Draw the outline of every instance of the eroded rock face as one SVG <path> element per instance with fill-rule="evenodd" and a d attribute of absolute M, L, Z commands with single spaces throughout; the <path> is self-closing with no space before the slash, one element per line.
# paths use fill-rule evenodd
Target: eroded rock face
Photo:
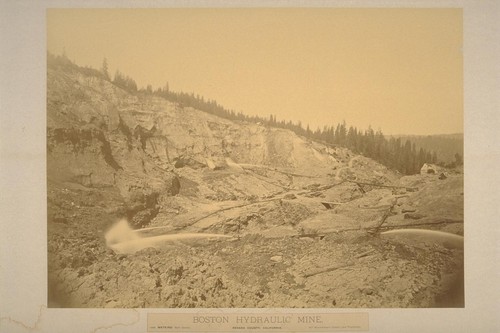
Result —
<path fill-rule="evenodd" d="M 463 232 L 463 182 L 461 175 L 451 175 L 445 179 L 419 175 L 404 178 L 373 161 L 342 148 L 329 147 L 301 138 L 289 131 L 223 119 L 149 95 L 132 95 L 103 80 L 75 72 L 49 68 L 47 106 L 48 229 L 49 305 L 63 307 L 414 307 L 451 306 L 445 293 L 454 286 L 463 263 L 463 251 L 435 245 L 415 246 L 402 240 L 395 242 L 378 237 L 377 228 L 397 228 L 410 223 L 419 223 L 459 234 Z M 112 250 L 104 236 L 117 221 L 124 218 L 128 234 L 160 241 L 166 234 L 215 233 L 224 236 L 198 241 L 169 242 L 156 247 L 121 253 Z M 377 185 L 402 185 L 396 189 L 376 187 Z M 373 185 L 356 185 L 356 179 Z M 404 219 L 411 214 L 419 219 Z"/>
<path fill-rule="evenodd" d="M 346 150 L 326 147 L 298 137 L 290 131 L 246 123 L 236 123 L 190 108 L 181 108 L 176 104 L 154 96 L 133 96 L 116 87 L 109 82 L 75 73 L 69 73 L 49 68 L 48 75 L 48 128 L 53 131 L 97 131 L 104 134 L 111 156 L 124 171 L 140 171 L 141 165 L 136 163 L 142 159 L 145 165 L 152 161 L 157 166 L 167 168 L 172 167 L 181 168 L 186 165 L 194 167 L 208 167 L 212 163 L 214 169 L 227 167 L 226 159 L 239 163 L 245 163 L 302 169 L 338 166 L 341 160 L 348 159 Z M 135 154 L 139 150 L 140 156 Z"/>
<path fill-rule="evenodd" d="M 60 128 L 48 129 L 47 144 L 48 157 L 47 157 L 48 177 L 60 181 L 68 181 L 78 183 L 87 187 L 103 187 L 115 185 L 115 176 L 122 168 L 114 158 L 110 148 L 110 144 L 103 131 L 98 129 Z"/>

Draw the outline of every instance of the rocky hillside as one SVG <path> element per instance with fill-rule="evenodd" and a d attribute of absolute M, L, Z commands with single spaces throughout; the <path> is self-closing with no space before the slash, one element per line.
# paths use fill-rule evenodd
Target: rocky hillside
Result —
<path fill-rule="evenodd" d="M 463 233 L 463 175 L 403 177 L 370 159 L 356 155 L 344 148 L 326 146 L 298 136 L 292 132 L 251 123 L 230 121 L 147 94 L 132 95 L 107 81 L 80 71 L 49 67 L 47 75 L 47 141 L 49 305 L 59 307 L 403 307 L 463 306 L 462 291 L 454 292 L 461 275 L 462 249 L 439 239 L 414 241 L 404 236 L 385 235 L 382 231 L 404 227 L 445 230 L 457 234 Z"/>

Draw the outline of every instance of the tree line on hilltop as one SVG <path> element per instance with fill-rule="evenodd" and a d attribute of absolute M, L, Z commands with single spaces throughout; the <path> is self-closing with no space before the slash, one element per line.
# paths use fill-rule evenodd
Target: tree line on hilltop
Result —
<path fill-rule="evenodd" d="M 402 135 L 394 136 L 392 137 L 399 138 L 403 141 L 409 140 L 416 145 L 417 149 L 421 148 L 435 151 L 439 157 L 438 163 L 442 166 L 451 167 L 462 165 L 463 163 L 464 137 L 460 132 L 456 134 L 426 135 Z"/>
<path fill-rule="evenodd" d="M 75 70 L 87 75 L 96 76 L 108 81 L 132 94 L 158 96 L 178 104 L 182 107 L 191 107 L 229 120 L 259 123 L 263 125 L 291 130 L 300 136 L 329 145 L 346 147 L 357 153 L 373 159 L 388 167 L 399 171 L 403 174 L 409 175 L 419 173 L 423 163 L 438 163 L 438 158 L 436 152 L 421 148 L 417 148 L 414 142 L 393 137 L 387 139 L 380 130 L 375 131 L 370 127 L 364 131 L 352 126 L 347 126 L 345 120 L 341 123 L 311 130 L 308 124 L 305 129 L 300 121 L 296 122 L 281 120 L 277 120 L 275 114 L 268 117 L 251 116 L 225 108 L 216 101 L 193 93 L 177 92 L 170 90 L 168 83 L 163 87 L 154 90 L 150 84 L 145 88 L 138 88 L 136 83 L 133 79 L 117 70 L 113 78 L 109 75 L 107 62 L 105 59 L 100 70 L 87 67 L 81 67 L 73 63 L 65 55 L 57 56 L 48 53 L 48 67 L 63 67 L 67 70 Z"/>

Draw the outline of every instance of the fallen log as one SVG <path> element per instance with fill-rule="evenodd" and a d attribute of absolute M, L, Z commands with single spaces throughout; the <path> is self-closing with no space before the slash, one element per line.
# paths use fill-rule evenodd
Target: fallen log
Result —
<path fill-rule="evenodd" d="M 306 175 L 293 173 L 279 170 L 277 168 L 273 168 L 261 165 L 244 164 L 240 164 L 238 165 L 244 169 L 251 169 L 249 170 L 256 169 L 263 169 L 291 176 L 306 178 L 326 178 L 326 176 L 320 176 Z"/>
<path fill-rule="evenodd" d="M 311 234 L 306 234 L 294 235 L 291 237 L 306 238 L 317 238 L 322 239 L 326 236 L 324 234 L 310 233 Z"/>
<path fill-rule="evenodd" d="M 364 207 L 360 205 L 358 205 L 358 208 L 363 209 L 377 210 L 380 209 L 387 209 L 391 207 L 391 205 L 384 205 L 369 207 Z"/>
<path fill-rule="evenodd" d="M 399 196 L 395 196 L 391 204 L 386 211 L 381 219 L 381 220 L 376 227 L 372 228 L 368 232 L 373 234 L 378 232 L 389 216 L 391 216 L 393 208 L 395 207 L 398 201 L 398 199 L 405 197 L 407 197 L 407 195 L 403 195 Z"/>
<path fill-rule="evenodd" d="M 377 232 L 391 214 L 393 209 L 397 203 L 398 198 L 395 198 L 387 210 L 382 217 L 380 221 L 377 226 L 376 226 L 372 232 L 374 233 Z"/>
<path fill-rule="evenodd" d="M 331 209 L 338 205 L 342 205 L 344 203 L 336 202 L 331 202 L 323 201 L 320 203 L 328 209 Z"/>
<path fill-rule="evenodd" d="M 408 190 L 412 190 L 415 191 L 419 189 L 416 187 L 401 186 L 391 185 L 387 185 L 372 183 L 362 182 L 351 180 L 345 180 L 348 182 L 354 183 L 358 185 L 358 186 L 363 185 L 371 186 L 375 187 L 392 188 L 396 189 L 399 188 L 404 188 Z"/>
<path fill-rule="evenodd" d="M 451 220 L 447 221 L 431 222 L 419 223 L 403 224 L 382 226 L 378 229 L 389 229 L 405 227 L 411 227 L 426 226 L 433 225 L 452 224 L 459 224 L 457 223 L 463 224 L 463 220 Z"/>
<path fill-rule="evenodd" d="M 237 208 L 239 208 L 256 204 L 269 202 L 282 200 L 284 198 L 280 197 L 279 198 L 275 198 L 266 200 L 257 201 L 229 207 L 223 208 L 208 214 L 193 221 L 192 224 L 196 223 L 211 216 L 215 215 L 221 212 Z"/>
<path fill-rule="evenodd" d="M 355 264 L 353 262 L 349 262 L 344 264 L 333 266 L 315 271 L 314 271 L 310 273 L 303 274 L 303 277 L 307 278 L 313 276 L 320 274 L 330 272 L 339 269 L 347 267 L 352 266 Z"/>
<path fill-rule="evenodd" d="M 374 249 L 370 249 L 372 250 L 369 250 L 360 254 L 355 257 L 357 259 L 367 256 L 372 253 L 376 251 Z"/>
<path fill-rule="evenodd" d="M 290 186 L 287 186 L 283 185 L 273 182 L 270 181 L 266 179 L 266 177 L 261 176 L 253 172 L 249 173 L 247 170 L 243 170 L 248 174 L 252 174 L 250 175 L 261 180 L 265 182 L 274 186 L 279 187 L 286 190 L 290 190 Z"/>
<path fill-rule="evenodd" d="M 357 184 L 362 194 L 365 194 L 366 192 L 364 189 L 362 184 L 358 183 Z"/>

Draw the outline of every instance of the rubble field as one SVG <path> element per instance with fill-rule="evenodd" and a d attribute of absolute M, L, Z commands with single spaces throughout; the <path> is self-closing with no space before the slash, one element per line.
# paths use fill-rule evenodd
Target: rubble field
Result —
<path fill-rule="evenodd" d="M 302 138 L 289 131 L 250 123 L 229 121 L 155 97 L 131 95 L 104 80 L 58 69 L 49 69 L 47 108 L 48 302 L 51 307 L 131 308 L 143 307 L 220 308 L 267 308 L 272 307 L 355 308 L 464 307 L 463 266 L 463 172 L 448 169 L 446 177 L 430 174 L 403 176 L 367 158 L 340 147 L 328 146 Z"/>

